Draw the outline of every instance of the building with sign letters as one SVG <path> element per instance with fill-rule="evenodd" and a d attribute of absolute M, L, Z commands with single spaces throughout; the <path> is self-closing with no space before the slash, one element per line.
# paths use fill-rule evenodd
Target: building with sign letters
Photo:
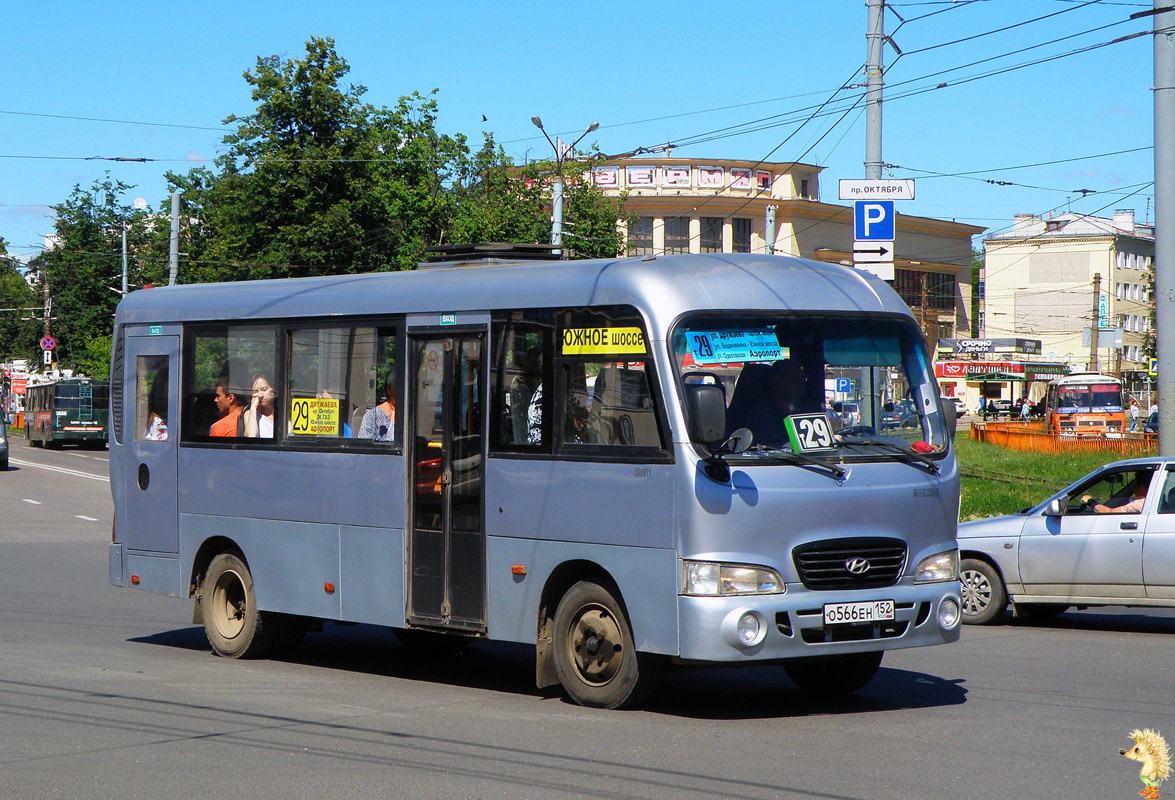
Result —
<path fill-rule="evenodd" d="M 820 166 L 790 162 L 766 162 L 645 156 L 606 160 L 591 170 L 591 179 L 608 194 L 625 193 L 625 210 L 637 216 L 634 225 L 623 226 L 632 255 L 720 252 L 772 253 L 852 265 L 854 246 L 854 207 L 821 201 Z M 985 230 L 976 226 L 901 214 L 901 201 L 897 202 L 893 285 L 921 322 L 932 345 L 939 337 L 967 336 L 971 330 L 971 238 Z"/>
<path fill-rule="evenodd" d="M 1147 372 L 1146 344 L 1153 334 L 1150 325 L 1154 237 L 1153 226 L 1136 222 L 1133 210 L 1117 210 L 1111 219 L 1068 213 L 1051 218 L 1017 214 L 1011 231 L 988 236 L 984 241 L 985 265 L 981 281 L 983 304 L 980 320 L 981 338 L 1021 337 L 1038 340 L 1045 361 L 1061 362 L 1074 371 L 1092 370 L 1123 376 L 1137 391 Z M 1090 330 L 1096 302 L 1099 316 L 1096 359 L 1091 351 Z"/>

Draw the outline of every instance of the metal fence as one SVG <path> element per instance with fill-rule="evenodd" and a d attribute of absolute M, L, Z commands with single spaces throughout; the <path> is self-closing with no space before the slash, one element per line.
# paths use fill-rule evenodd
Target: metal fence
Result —
<path fill-rule="evenodd" d="M 1129 433 L 1112 436 L 1099 435 L 1094 436 L 1054 435 L 1046 430 L 1041 421 L 1017 422 L 980 422 L 972 421 L 970 435 L 973 440 L 986 442 L 1012 450 L 1049 453 L 1094 452 L 1110 452 L 1126 457 L 1156 455 L 1158 451 L 1158 436 L 1153 434 Z"/>

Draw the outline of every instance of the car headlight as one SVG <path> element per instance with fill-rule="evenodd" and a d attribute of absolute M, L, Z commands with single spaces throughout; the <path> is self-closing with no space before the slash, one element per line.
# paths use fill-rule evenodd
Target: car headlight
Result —
<path fill-rule="evenodd" d="M 952 550 L 947 552 L 925 558 L 918 564 L 914 574 L 914 583 L 938 582 L 956 580 L 958 576 L 958 550 Z"/>
<path fill-rule="evenodd" d="M 743 565 L 725 564 L 714 562 L 684 561 L 683 566 L 682 594 L 700 596 L 719 596 L 784 593 L 786 590 L 782 579 L 776 571 L 768 568 Z"/>

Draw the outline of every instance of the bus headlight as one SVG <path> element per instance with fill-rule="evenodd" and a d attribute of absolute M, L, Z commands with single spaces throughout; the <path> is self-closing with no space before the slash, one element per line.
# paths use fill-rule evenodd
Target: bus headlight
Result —
<path fill-rule="evenodd" d="M 778 573 L 769 568 L 744 565 L 724 564 L 715 562 L 683 561 L 683 570 L 682 593 L 686 595 L 699 596 L 722 596 L 785 593 L 785 587 L 782 579 Z"/>
<path fill-rule="evenodd" d="M 956 580 L 958 575 L 958 550 L 953 550 L 932 556 L 922 560 L 917 566 L 914 575 L 914 583 L 939 582 Z"/>

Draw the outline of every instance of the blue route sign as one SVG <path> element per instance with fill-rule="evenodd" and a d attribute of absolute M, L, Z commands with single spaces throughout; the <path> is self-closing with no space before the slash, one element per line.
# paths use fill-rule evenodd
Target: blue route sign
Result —
<path fill-rule="evenodd" d="M 854 238 L 858 241 L 893 241 L 895 237 L 895 212 L 894 201 L 889 200 L 854 201 Z"/>

